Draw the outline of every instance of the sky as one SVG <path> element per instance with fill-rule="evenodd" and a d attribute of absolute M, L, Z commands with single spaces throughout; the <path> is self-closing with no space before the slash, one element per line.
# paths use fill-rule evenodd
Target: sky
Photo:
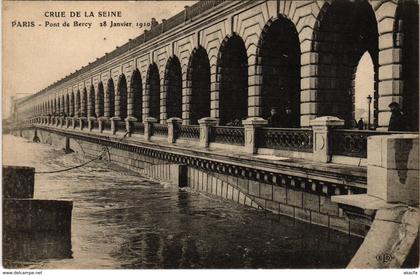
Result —
<path fill-rule="evenodd" d="M 3 61 L 3 116 L 8 117 L 10 108 L 10 96 L 21 97 L 38 92 L 49 85 L 91 62 L 125 43 L 128 39 L 137 37 L 150 27 L 136 27 L 134 23 L 149 23 L 153 16 L 160 22 L 183 10 L 185 5 L 193 5 L 196 1 L 94 1 L 38 1 L 34 2 L 26 1 L 18 1 L 8 2 L 3 1 L 2 27 Z M 100 22 L 107 21 L 108 25 L 111 20 L 117 22 L 132 22 L 133 27 L 117 28 L 99 27 Z M 121 11 L 121 18 L 98 18 L 98 12 Z M 74 21 L 86 23 L 92 22 L 91 28 L 83 27 L 74 27 Z M 65 21 L 69 22 L 71 27 L 51 27 L 55 23 L 61 24 Z M 23 22 L 35 22 L 35 27 L 23 27 Z M 81 18 L 70 17 L 71 12 L 80 12 Z M 62 16 L 62 11 L 66 17 L 47 17 L 45 13 L 51 16 L 50 11 L 56 16 Z M 84 17 L 92 11 L 95 17 Z M 51 26 L 45 26 L 48 20 Z"/>

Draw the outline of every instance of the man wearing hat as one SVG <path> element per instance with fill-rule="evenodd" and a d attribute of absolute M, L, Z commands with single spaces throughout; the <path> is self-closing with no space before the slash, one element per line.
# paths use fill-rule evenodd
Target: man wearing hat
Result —
<path fill-rule="evenodd" d="M 271 127 L 281 127 L 281 119 L 282 119 L 276 107 L 271 107 L 270 112 L 271 115 L 270 116 L 267 120 L 268 120 L 268 126 Z"/>
<path fill-rule="evenodd" d="M 388 106 L 391 110 L 392 113 L 390 119 L 388 129 L 388 131 L 406 131 L 406 125 L 404 116 L 400 110 L 400 106 L 397 102 L 393 102 L 388 105 Z"/>

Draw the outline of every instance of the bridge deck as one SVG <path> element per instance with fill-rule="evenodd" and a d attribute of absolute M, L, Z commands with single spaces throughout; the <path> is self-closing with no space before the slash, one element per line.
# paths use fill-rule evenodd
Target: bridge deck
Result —
<path fill-rule="evenodd" d="M 323 163 L 315 162 L 305 159 L 278 157 L 274 155 L 248 154 L 235 149 L 235 147 L 222 149 L 218 148 L 200 148 L 196 142 L 177 144 L 179 143 L 169 143 L 166 138 L 155 138 L 151 141 L 147 141 L 140 135 L 135 135 L 122 139 L 124 134 L 118 131 L 114 136 L 109 132 L 100 133 L 99 131 L 91 131 L 91 132 L 75 129 L 64 129 L 56 127 L 43 126 L 37 126 L 37 128 L 55 132 L 61 135 L 77 137 L 88 138 L 92 141 L 101 140 L 152 149 L 163 152 L 170 152 L 177 155 L 186 156 L 194 158 L 220 162 L 229 165 L 236 165 L 252 169 L 258 169 L 273 173 L 277 173 L 304 178 L 341 184 L 366 189 L 367 168 L 360 166 L 339 164 L 333 163 Z"/>

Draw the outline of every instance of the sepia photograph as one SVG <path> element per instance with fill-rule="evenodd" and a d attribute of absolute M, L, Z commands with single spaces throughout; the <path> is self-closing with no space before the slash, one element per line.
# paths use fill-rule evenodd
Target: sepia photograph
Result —
<path fill-rule="evenodd" d="M 18 1 L 4 0 L 2 4 L 2 219 L 2 274 L 18 275 L 67 270 L 183 270 L 187 269 L 268 271 L 329 270 L 393 269 L 395 274 L 418 275 L 419 260 L 419 0 L 290 0 L 104 1 Z"/>

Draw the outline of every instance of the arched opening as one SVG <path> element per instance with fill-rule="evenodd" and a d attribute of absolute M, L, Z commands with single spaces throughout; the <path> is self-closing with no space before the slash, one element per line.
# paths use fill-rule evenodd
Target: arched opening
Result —
<path fill-rule="evenodd" d="M 191 84 L 190 118 L 190 123 L 193 125 L 197 125 L 199 119 L 210 116 L 210 65 L 207 53 L 203 47 L 198 47 L 192 54 L 190 59 L 187 77 Z"/>
<path fill-rule="evenodd" d="M 65 96 L 66 98 L 65 103 L 66 101 L 65 108 L 65 115 L 68 116 L 70 115 L 70 99 L 69 94 L 66 94 Z"/>
<path fill-rule="evenodd" d="M 82 91 L 81 104 L 81 115 L 82 117 L 86 117 L 88 112 L 87 111 L 88 104 L 87 103 L 87 90 L 85 86 Z"/>
<path fill-rule="evenodd" d="M 402 1 L 397 8 L 394 29 L 394 43 L 396 47 L 402 47 L 402 72 L 401 77 L 403 84 L 403 89 L 402 94 L 403 98 L 402 103 L 402 110 L 405 116 L 406 129 L 410 131 L 418 131 L 419 127 L 419 80 L 418 82 L 419 71 L 419 13 L 418 15 L 419 7 L 417 1 Z"/>
<path fill-rule="evenodd" d="M 62 116 L 66 116 L 66 104 L 65 95 L 62 95 L 61 98 L 61 108 L 60 112 Z"/>
<path fill-rule="evenodd" d="M 93 83 L 90 87 L 89 93 L 88 108 L 88 116 L 91 117 L 96 117 L 95 108 L 95 89 L 93 85 Z"/>
<path fill-rule="evenodd" d="M 69 113 L 71 117 L 75 116 L 75 99 L 74 94 L 72 91 L 70 94 L 70 101 L 69 105 L 70 109 L 69 108 Z"/>
<path fill-rule="evenodd" d="M 148 71 L 147 78 L 147 86 L 149 94 L 149 117 L 151 117 L 156 118 L 159 122 L 160 118 L 160 81 L 159 72 L 157 67 L 156 64 L 151 64 Z"/>
<path fill-rule="evenodd" d="M 370 4 L 365 0 L 359 1 L 336 1 L 331 4 L 325 3 L 318 18 L 319 24 L 315 28 L 312 47 L 313 51 L 318 53 L 316 70 L 317 74 L 316 84 L 316 100 L 317 104 L 316 112 L 317 116 L 325 116 L 330 115 L 339 117 L 345 121 L 345 126 L 349 128 L 354 125 L 354 111 L 353 87 L 354 73 L 359 63 L 361 56 L 367 51 L 370 55 L 374 64 L 375 74 L 377 76 L 378 60 L 378 34 L 377 23 L 374 12 Z M 375 89 L 373 101 L 374 115 L 373 121 L 377 122 L 377 100 L 378 96 L 376 86 L 377 81 L 375 81 Z"/>
<path fill-rule="evenodd" d="M 105 97 L 105 108 L 104 113 L 105 117 L 111 118 L 109 117 L 114 117 L 115 113 L 115 88 L 114 83 L 112 78 L 110 78 L 107 83 L 107 87 Z"/>
<path fill-rule="evenodd" d="M 78 117 L 81 115 L 81 101 L 80 92 L 81 91 L 77 90 L 75 100 L 75 116 Z"/>
<path fill-rule="evenodd" d="M 141 75 L 138 69 L 135 69 L 131 77 L 130 88 L 130 94 L 132 101 L 132 113 L 134 117 L 140 121 L 142 121 L 142 102 L 143 102 L 142 98 L 143 94 L 142 89 L 142 82 Z"/>
<path fill-rule="evenodd" d="M 60 98 L 58 97 L 59 98 L 55 98 L 56 110 L 56 114 L 57 116 L 60 115 Z"/>
<path fill-rule="evenodd" d="M 354 79 L 354 87 L 352 100 L 353 104 L 353 123 L 351 126 L 354 128 L 365 129 L 369 129 L 374 125 L 374 106 L 372 105 L 375 94 L 375 70 L 373 62 L 371 57 L 369 53 L 365 52 L 361 58 L 356 68 Z"/>
<path fill-rule="evenodd" d="M 218 64 L 218 70 L 220 82 L 219 99 L 219 110 L 220 124 L 223 125 L 234 123 L 234 121 L 245 119 L 247 117 L 248 95 L 248 66 L 246 49 L 243 41 L 238 35 L 234 35 L 228 39 L 225 40 L 220 49 Z"/>
<path fill-rule="evenodd" d="M 124 74 L 122 74 L 119 78 L 117 88 L 116 112 L 116 116 L 122 118 L 120 119 L 125 119 L 127 116 L 127 85 L 126 78 Z"/>
<path fill-rule="evenodd" d="M 280 114 L 284 114 L 287 107 L 292 111 L 287 122 L 283 127 L 298 127 L 300 124 L 300 44 L 297 31 L 293 23 L 289 19 L 281 18 L 267 26 L 263 31 L 259 45 L 259 55 L 261 62 L 259 63 L 257 57 L 257 66 L 261 64 L 262 70 L 261 103 L 262 117 L 267 119 L 270 115 L 270 108 L 275 107 L 279 110 Z"/>
<path fill-rule="evenodd" d="M 177 57 L 171 57 L 168 61 L 165 72 L 165 77 L 166 99 L 166 110 L 167 118 L 177 117 L 180 118 L 182 117 L 182 75 L 181 66 L 179 61 Z"/>
<path fill-rule="evenodd" d="M 103 117 L 104 115 L 104 87 L 102 82 L 100 81 L 98 85 L 97 95 L 96 102 L 96 113 L 97 117 Z"/>

